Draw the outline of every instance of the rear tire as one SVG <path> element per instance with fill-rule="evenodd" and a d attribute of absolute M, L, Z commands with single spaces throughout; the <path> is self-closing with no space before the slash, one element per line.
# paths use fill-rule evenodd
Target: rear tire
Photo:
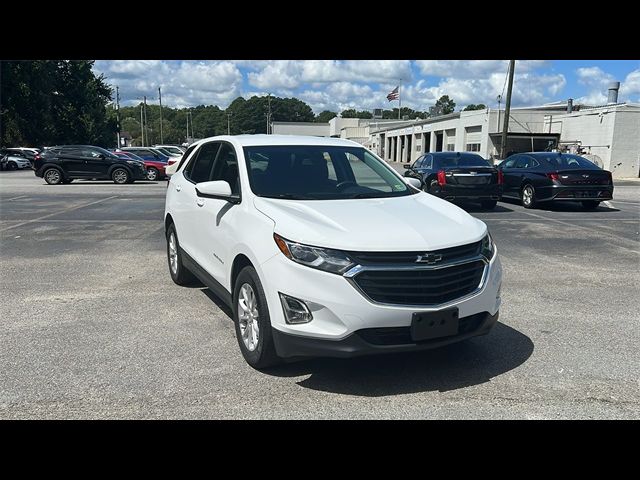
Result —
<path fill-rule="evenodd" d="M 597 208 L 599 206 L 600 202 L 601 201 L 583 201 L 581 202 L 584 209 L 589 210 L 593 210 Z"/>
<path fill-rule="evenodd" d="M 242 354 L 248 364 L 252 367 L 259 370 L 279 364 L 283 361 L 277 356 L 273 340 L 271 323 L 265 294 L 256 271 L 252 266 L 247 266 L 241 270 L 235 282 L 233 296 L 233 315 L 237 340 Z"/>
<path fill-rule="evenodd" d="M 147 179 L 150 181 L 155 181 L 159 179 L 159 170 L 153 167 L 149 167 L 147 170 Z"/>
<path fill-rule="evenodd" d="M 18 168 L 18 166 L 16 162 L 10 161 L 7 165 L 8 170 L 17 170 Z"/>
<path fill-rule="evenodd" d="M 117 184 L 125 184 L 130 183 L 131 177 L 128 171 L 124 168 L 116 168 L 111 175 L 112 180 Z"/>
<path fill-rule="evenodd" d="M 534 187 L 530 184 L 525 184 L 522 188 L 520 197 L 522 204 L 524 208 L 529 209 L 535 208 L 537 202 L 535 196 L 535 191 Z"/>
<path fill-rule="evenodd" d="M 495 208 L 497 204 L 497 200 L 482 200 L 481 203 L 482 208 L 487 209 L 493 209 Z"/>
<path fill-rule="evenodd" d="M 170 275 L 175 284 L 182 286 L 188 286 L 197 282 L 196 278 L 184 265 L 176 231 L 174 224 L 172 223 L 167 230 L 166 234 L 167 244 L 167 256 Z"/>
<path fill-rule="evenodd" d="M 61 171 L 56 168 L 47 168 L 43 173 L 43 177 L 46 182 L 50 185 L 57 185 L 63 182 L 63 177 Z"/>

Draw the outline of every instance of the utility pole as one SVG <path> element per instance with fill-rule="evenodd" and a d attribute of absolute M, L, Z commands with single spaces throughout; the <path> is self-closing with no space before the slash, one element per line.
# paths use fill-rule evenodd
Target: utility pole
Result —
<path fill-rule="evenodd" d="M 270 128 L 271 120 L 271 109 L 270 92 L 268 95 L 268 103 L 267 122 L 267 134 L 270 134 L 271 126 Z"/>
<path fill-rule="evenodd" d="M 509 69 L 508 85 L 507 96 L 505 107 L 505 114 L 504 123 L 501 142 L 501 159 L 505 158 L 507 138 L 509 123 L 511 100 L 514 74 L 515 66 L 515 60 L 510 60 Z"/>
<path fill-rule="evenodd" d="M 149 141 L 148 128 L 147 115 L 146 108 L 147 104 L 146 99 L 148 97 L 144 96 L 144 116 L 145 132 L 145 136 L 147 143 L 151 143 Z"/>
<path fill-rule="evenodd" d="M 186 115 L 186 124 L 187 128 L 186 139 L 186 143 L 189 143 L 189 110 L 187 110 Z"/>
<path fill-rule="evenodd" d="M 497 134 L 500 130 L 500 117 L 501 113 L 500 110 L 501 106 L 501 102 L 502 96 L 500 95 L 497 96 L 498 106 L 498 116 L 496 132 Z"/>
<path fill-rule="evenodd" d="M 140 107 L 140 112 L 141 118 L 140 122 L 141 132 L 141 146 L 145 146 L 144 141 L 144 124 L 143 109 L 143 105 L 141 102 Z"/>
<path fill-rule="evenodd" d="M 116 110 L 117 132 L 117 149 L 120 149 L 121 147 L 120 131 L 121 131 L 120 123 L 119 110 L 119 88 L 120 87 L 116 86 Z"/>
<path fill-rule="evenodd" d="M 192 111 L 190 107 L 189 111 L 189 115 L 191 122 L 191 134 L 195 141 L 195 133 L 193 124 L 193 120 Z"/>
<path fill-rule="evenodd" d="M 164 144 L 163 139 L 163 134 L 162 115 L 162 108 L 161 91 L 161 87 L 158 87 L 159 96 L 160 116 L 160 136 L 161 144 Z"/>

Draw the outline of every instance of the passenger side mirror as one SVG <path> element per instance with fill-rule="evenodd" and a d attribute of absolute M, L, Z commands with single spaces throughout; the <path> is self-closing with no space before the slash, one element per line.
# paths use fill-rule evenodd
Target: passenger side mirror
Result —
<path fill-rule="evenodd" d="M 405 177 L 404 179 L 407 184 L 414 187 L 418 189 L 422 189 L 422 184 L 421 180 L 418 179 L 413 177 Z"/>
<path fill-rule="evenodd" d="M 406 169 L 410 169 L 411 167 L 411 165 L 407 164 L 403 165 L 403 168 Z"/>
<path fill-rule="evenodd" d="M 233 195 L 229 183 L 223 180 L 218 180 L 216 181 L 212 181 L 197 183 L 195 187 L 197 196 L 205 198 L 210 198 L 226 200 L 232 203 L 240 203 L 240 197 L 237 195 Z"/>

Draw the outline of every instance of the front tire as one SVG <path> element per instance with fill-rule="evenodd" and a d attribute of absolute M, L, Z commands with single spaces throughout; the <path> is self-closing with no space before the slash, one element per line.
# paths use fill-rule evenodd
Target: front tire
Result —
<path fill-rule="evenodd" d="M 197 279 L 184 265 L 176 231 L 174 224 L 172 223 L 167 230 L 166 234 L 167 244 L 167 257 L 171 279 L 178 285 L 183 286 L 188 286 L 196 283 Z"/>
<path fill-rule="evenodd" d="M 601 201 L 583 201 L 581 202 L 584 209 L 589 210 L 593 210 L 597 208 L 599 206 L 600 202 Z"/>
<path fill-rule="evenodd" d="M 264 369 L 280 363 L 281 359 L 277 356 L 273 340 L 271 323 L 265 294 L 256 271 L 252 266 L 247 266 L 239 274 L 234 285 L 233 303 L 234 307 L 233 312 L 237 340 L 242 354 L 248 364 L 255 369 Z"/>
<path fill-rule="evenodd" d="M 7 163 L 8 170 L 17 170 L 18 168 L 18 167 L 17 163 L 11 161 Z"/>
<path fill-rule="evenodd" d="M 49 168 L 43 172 L 43 177 L 46 182 L 50 185 L 57 185 L 63 182 L 63 178 L 62 173 L 56 168 Z"/>
<path fill-rule="evenodd" d="M 111 177 L 115 184 L 125 184 L 130 183 L 131 177 L 128 171 L 124 168 L 116 168 L 112 173 Z"/>
<path fill-rule="evenodd" d="M 532 184 L 525 184 L 521 190 L 521 200 L 523 207 L 527 209 L 531 209 L 535 207 L 537 203 L 535 196 L 535 190 Z"/>
<path fill-rule="evenodd" d="M 497 204 L 497 200 L 482 200 L 481 203 L 481 205 L 483 209 L 493 209 L 495 208 Z"/>

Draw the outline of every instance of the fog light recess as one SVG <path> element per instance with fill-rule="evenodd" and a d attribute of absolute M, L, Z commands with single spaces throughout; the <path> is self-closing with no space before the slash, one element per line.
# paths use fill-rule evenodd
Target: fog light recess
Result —
<path fill-rule="evenodd" d="M 307 306 L 303 301 L 279 292 L 280 299 L 282 304 L 286 323 L 291 324 L 298 324 L 309 323 L 313 318 L 311 312 Z"/>

